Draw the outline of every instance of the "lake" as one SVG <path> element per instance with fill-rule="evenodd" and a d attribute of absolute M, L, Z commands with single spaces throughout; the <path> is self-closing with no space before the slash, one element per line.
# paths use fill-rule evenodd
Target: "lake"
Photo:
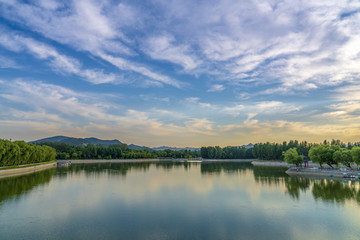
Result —
<path fill-rule="evenodd" d="M 360 239 L 360 189 L 359 182 L 286 176 L 284 168 L 253 166 L 249 163 L 228 162 L 196 163 L 163 163 L 130 163 L 73 165 L 69 167 L 55 168 L 27 175 L 0 179 L 0 239 L 188 239 L 318 239 L 355 239 Z"/>

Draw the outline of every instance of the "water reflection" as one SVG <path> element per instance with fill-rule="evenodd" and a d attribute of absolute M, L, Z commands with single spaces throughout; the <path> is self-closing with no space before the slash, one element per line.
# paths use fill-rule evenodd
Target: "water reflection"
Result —
<path fill-rule="evenodd" d="M 133 163 L 102 163 L 80 164 L 73 164 L 69 167 L 64 167 L 58 168 L 58 177 L 62 178 L 66 178 L 67 174 L 74 175 L 82 173 L 85 173 L 86 176 L 94 176 L 106 174 L 111 175 L 117 175 L 126 176 L 130 170 L 139 170 L 144 172 L 148 171 L 150 167 L 153 163 L 141 163 L 135 162 Z"/>
<path fill-rule="evenodd" d="M 297 177 L 293 177 L 291 178 L 287 178 L 285 182 L 285 185 L 287 189 L 287 193 L 293 198 L 295 199 L 299 199 L 300 195 L 300 190 L 301 192 L 305 192 L 309 189 L 311 182 L 312 181 L 308 178 Z"/>
<path fill-rule="evenodd" d="M 272 185 L 278 185 L 282 183 L 284 183 L 285 179 L 289 178 L 289 176 L 284 172 L 288 169 L 285 167 L 274 167 L 258 166 L 254 166 L 253 168 L 253 172 L 255 180 L 258 183 L 271 186 Z"/>
<path fill-rule="evenodd" d="M 327 203 L 344 204 L 346 200 L 351 200 L 355 201 L 360 205 L 360 183 L 356 181 L 352 182 L 350 181 L 346 181 L 330 179 L 321 179 L 301 177 L 290 177 L 284 180 L 287 192 L 291 197 L 298 200 L 300 196 L 300 192 L 306 192 L 309 190 L 311 190 L 313 196 L 316 201 L 322 201 Z"/>
<path fill-rule="evenodd" d="M 23 195 L 30 192 L 34 188 L 40 185 L 47 184 L 51 180 L 55 173 L 56 168 L 51 168 L 49 169 L 43 170 L 35 173 L 18 176 L 3 178 L 0 179 L 0 203 L 4 201 L 13 197 L 15 198 L 19 198 Z"/>
<path fill-rule="evenodd" d="M 359 184 L 339 181 L 299 177 L 295 178 L 285 175 L 284 168 L 268 167 L 254 167 L 248 163 L 222 162 L 200 163 L 160 162 L 158 163 L 115 163 L 74 165 L 64 168 L 52 169 L 48 176 L 41 172 L 25 176 L 0 180 L 1 197 L 9 198 L 23 196 L 19 201 L 3 201 L 0 211 L 0 230 L 2 239 L 179 239 L 304 239 L 358 239 L 360 226 L 356 221 L 360 212 L 360 207 L 356 204 L 348 204 L 349 199 L 359 202 Z M 35 187 L 48 183 L 46 188 Z"/>
<path fill-rule="evenodd" d="M 359 182 L 344 182 L 324 179 L 319 181 L 314 181 L 312 191 L 313 197 L 314 195 L 315 200 L 321 200 L 325 202 L 331 203 L 344 204 L 346 200 L 356 200 L 360 205 L 360 197 Z"/>
<path fill-rule="evenodd" d="M 120 175 L 126 176 L 129 171 L 136 170 L 141 170 L 145 172 L 149 170 L 151 166 L 154 166 L 155 168 L 170 171 L 174 169 L 180 169 L 182 168 L 186 171 L 190 170 L 192 166 L 193 167 L 200 166 L 201 174 L 208 175 L 220 174 L 222 171 L 226 174 L 240 174 L 244 172 L 253 168 L 251 163 L 223 162 L 208 162 L 204 163 L 184 162 L 167 162 L 155 162 L 151 163 L 147 162 L 143 163 L 138 162 L 134 163 L 105 163 L 83 164 L 74 164 L 69 167 L 64 167 L 59 169 L 59 176 L 65 177 L 67 175 L 63 173 L 76 174 L 81 172 L 85 172 L 85 174 L 90 175 L 94 174 L 97 175 L 103 174 Z"/>
<path fill-rule="evenodd" d="M 251 163 L 247 163 L 229 162 L 204 162 L 206 163 L 201 163 L 201 174 L 208 175 L 218 175 L 223 172 L 224 173 L 229 175 L 230 174 L 240 174 L 244 173 L 248 170 L 252 169 L 252 167 Z"/>
<path fill-rule="evenodd" d="M 207 176 L 218 175 L 222 173 L 226 175 L 243 175 L 247 172 L 253 173 L 255 183 L 262 185 L 279 187 L 281 185 L 285 186 L 287 194 L 294 199 L 299 199 L 302 191 L 304 193 L 310 190 L 316 202 L 320 200 L 329 203 L 343 204 L 347 200 L 354 200 L 360 204 L 360 188 L 359 182 L 353 182 L 337 180 L 323 179 L 316 179 L 304 177 L 289 177 L 285 172 L 286 168 L 278 167 L 252 166 L 251 163 L 227 162 L 211 162 L 201 163 L 179 162 L 160 162 L 152 163 L 146 162 L 144 163 L 106 163 L 84 164 L 74 164 L 70 167 L 58 168 L 54 168 L 26 175 L 0 179 L 0 203 L 12 197 L 19 197 L 23 194 L 28 193 L 36 186 L 48 183 L 55 174 L 59 178 L 67 178 L 68 175 L 78 175 L 83 172 L 87 176 L 112 175 L 118 175 L 124 177 L 131 171 L 136 171 L 147 172 L 152 166 L 158 169 L 167 171 L 183 169 L 188 172 L 191 168 L 200 167 L 201 175 Z"/>
<path fill-rule="evenodd" d="M 84 172 L 86 176 L 106 174 L 113 175 L 120 175 L 125 177 L 132 170 L 146 172 L 153 166 L 157 169 L 161 169 L 167 171 L 183 169 L 188 172 L 192 167 L 200 167 L 201 174 L 205 176 L 219 175 L 223 173 L 227 175 L 243 175 L 248 171 L 252 172 L 256 183 L 265 186 L 273 186 L 278 187 L 284 185 L 286 189 L 286 194 L 292 198 L 299 200 L 302 191 L 304 193 L 310 189 L 315 200 L 321 200 L 330 203 L 343 203 L 347 200 L 356 200 L 360 205 L 360 197 L 359 182 L 354 182 L 350 185 L 345 182 L 338 180 L 334 180 L 316 179 L 304 177 L 289 177 L 285 172 L 287 168 L 281 167 L 254 166 L 250 163 L 228 162 L 209 162 L 201 163 L 179 162 L 170 162 L 142 163 L 108 163 L 86 164 L 79 164 L 73 165 L 69 168 L 60 168 L 58 171 L 60 177 L 66 177 L 66 174 L 60 173 L 77 174 Z"/>

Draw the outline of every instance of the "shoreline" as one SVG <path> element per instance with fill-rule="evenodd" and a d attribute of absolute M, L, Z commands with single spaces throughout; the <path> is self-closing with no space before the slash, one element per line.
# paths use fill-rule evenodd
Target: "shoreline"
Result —
<path fill-rule="evenodd" d="M 253 159 L 202 159 L 202 162 L 249 162 L 249 163 L 255 160 Z"/>
<path fill-rule="evenodd" d="M 250 163 L 255 166 L 261 166 L 278 167 L 286 167 L 290 168 L 291 167 L 295 167 L 295 165 L 293 164 L 289 164 L 284 161 L 278 160 L 255 160 Z M 320 167 L 320 165 L 315 163 L 310 162 L 308 165 L 309 168 L 314 167 Z M 327 166 L 324 166 L 324 168 L 327 168 Z"/>
<path fill-rule="evenodd" d="M 196 162 L 200 163 L 217 162 L 251 162 L 254 160 L 252 159 L 200 159 L 196 158 L 192 159 L 182 158 L 155 158 L 153 159 L 86 159 L 64 160 L 57 160 L 57 163 L 64 164 L 62 163 L 81 164 L 102 163 L 134 163 L 153 162 Z"/>
<path fill-rule="evenodd" d="M 15 176 L 31 173 L 54 167 L 58 166 L 57 165 L 56 162 L 52 162 L 50 163 L 32 166 L 17 168 L 8 169 L 2 170 L 0 172 L 0 178 Z"/>
<path fill-rule="evenodd" d="M 278 167 L 289 167 L 291 166 L 284 161 L 274 160 L 255 160 L 251 162 L 252 165 L 257 166 L 261 166 Z"/>
<path fill-rule="evenodd" d="M 133 163 L 148 162 L 155 162 L 166 161 L 168 160 L 163 160 L 156 158 L 152 159 L 84 159 L 66 160 L 57 160 L 57 163 L 66 163 L 70 162 L 72 164 L 79 164 L 98 163 L 130 163 L 135 162 Z"/>
<path fill-rule="evenodd" d="M 320 177 L 337 178 L 352 180 L 358 179 L 357 176 L 360 176 L 360 170 L 355 169 L 351 170 L 345 170 L 333 169 L 328 166 L 324 166 L 321 169 L 319 164 L 309 163 L 309 167 L 297 167 L 292 164 L 288 164 L 284 161 L 272 160 L 256 160 L 251 162 L 254 166 L 277 167 L 286 167 L 289 169 L 284 172 L 288 175 L 291 176 Z M 355 176 L 351 178 L 344 178 L 344 174 Z"/>
<path fill-rule="evenodd" d="M 358 170 L 354 170 L 342 171 L 338 169 L 322 168 L 324 169 L 310 168 L 289 168 L 285 173 L 291 176 L 316 176 L 340 178 L 349 179 L 358 179 L 356 178 L 344 178 L 344 173 L 347 174 L 355 175 L 356 176 L 360 176 L 360 171 Z"/>

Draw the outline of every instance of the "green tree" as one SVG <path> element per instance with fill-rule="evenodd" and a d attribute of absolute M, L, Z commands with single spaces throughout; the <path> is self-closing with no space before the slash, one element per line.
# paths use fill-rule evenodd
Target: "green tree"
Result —
<path fill-rule="evenodd" d="M 334 159 L 333 156 L 334 152 L 340 149 L 340 146 L 336 145 L 330 147 L 329 145 L 316 145 L 312 146 L 309 152 L 309 156 L 312 161 L 316 163 L 319 163 L 321 167 L 325 163 L 329 165 L 332 169 L 334 164 L 338 164 L 337 159 Z"/>
<path fill-rule="evenodd" d="M 352 160 L 358 165 L 360 165 L 360 147 L 358 146 L 354 146 L 351 150 L 351 152 Z"/>
<path fill-rule="evenodd" d="M 321 167 L 326 162 L 324 157 L 323 156 L 325 150 L 323 146 L 327 146 L 325 145 L 314 145 L 316 146 L 312 146 L 309 151 L 309 156 L 312 162 L 320 164 Z"/>
<path fill-rule="evenodd" d="M 351 156 L 351 151 L 347 149 L 343 148 L 340 149 L 334 152 L 333 156 L 334 160 L 338 163 L 342 163 L 343 165 L 348 167 L 351 168 L 351 163 L 353 163 L 352 154 Z"/>
<path fill-rule="evenodd" d="M 296 164 L 294 165 L 298 166 L 303 162 L 303 158 L 299 155 L 296 149 L 296 147 L 294 147 L 289 149 L 285 152 L 283 152 L 285 162 L 289 163 L 290 164 Z"/>

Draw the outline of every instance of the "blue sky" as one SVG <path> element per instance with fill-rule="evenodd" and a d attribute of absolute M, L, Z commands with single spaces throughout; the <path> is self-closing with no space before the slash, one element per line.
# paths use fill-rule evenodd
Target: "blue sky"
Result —
<path fill-rule="evenodd" d="M 279 1 L 275 0 L 213 1 L 99 1 L 93 0 L 61 1 L 48 0 L 32 1 L 0 0 L 0 138 L 32 140 L 57 135 L 64 135 L 76 137 L 98 137 L 149 146 L 169 145 L 173 146 L 236 145 L 265 141 L 276 142 L 293 139 L 315 142 L 333 138 L 345 141 L 359 141 L 360 131 L 360 1 Z"/>

